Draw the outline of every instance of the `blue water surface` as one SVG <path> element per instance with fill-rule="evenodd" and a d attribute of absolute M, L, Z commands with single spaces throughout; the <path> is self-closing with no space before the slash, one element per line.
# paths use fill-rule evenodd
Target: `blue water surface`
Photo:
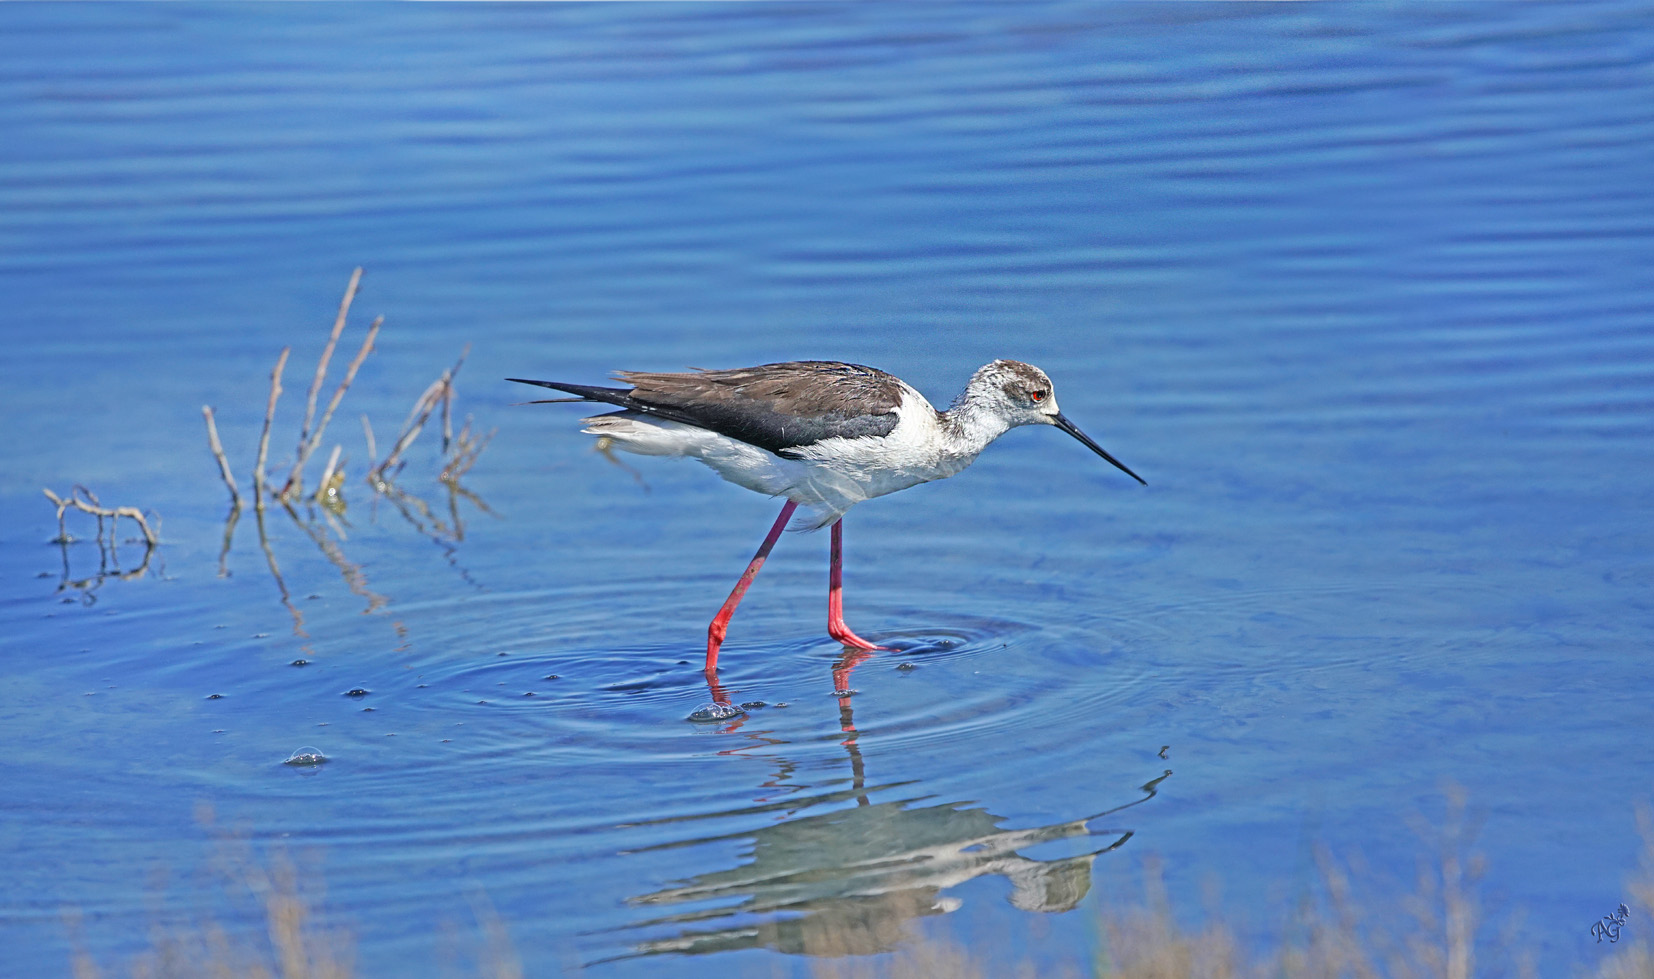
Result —
<path fill-rule="evenodd" d="M 1138 894 L 1138 867 L 1155 856 L 1178 908 L 1226 916 L 1249 949 L 1272 947 L 1314 880 L 1317 843 L 1410 885 L 1452 785 L 1479 821 L 1486 962 L 1512 913 L 1545 975 L 1599 962 L 1589 926 L 1622 902 L 1640 845 L 1634 814 L 1654 778 L 1654 15 L 1635 4 L 1019 5 L 3 5 L 0 16 L 0 414 L 0 670 L 0 975 L 68 975 L 75 947 L 119 973 L 163 931 L 208 921 L 257 937 L 260 913 L 215 874 L 227 845 L 304 866 L 325 924 L 352 934 L 362 976 L 432 975 L 476 955 L 495 919 L 529 975 L 670 976 L 690 957 L 724 971 L 807 975 L 827 935 L 861 936 L 835 954 L 883 956 L 918 937 L 961 942 L 989 963 L 1088 964 L 1102 941 L 1097 911 Z M 684 719 L 713 696 L 699 670 L 704 630 L 777 508 L 689 463 L 595 454 L 571 406 L 520 407 L 519 375 L 597 384 L 610 372 L 837 358 L 892 370 L 944 406 L 978 365 L 1004 356 L 1048 369 L 1067 415 L 1149 481 L 1142 488 L 1055 431 L 1015 430 L 961 476 L 857 507 L 845 521 L 849 621 L 891 650 L 854 663 L 824 633 L 826 535 L 785 536 L 736 617 L 723 656 L 723 696 L 762 706 L 721 724 Z M 367 269 L 322 402 L 377 315 L 385 325 L 307 472 L 342 445 L 347 510 L 245 511 L 232 528 L 199 410 L 212 404 L 236 478 L 248 490 L 274 361 L 291 346 L 268 465 L 290 467 L 311 375 L 352 268 Z M 424 389 L 464 352 L 452 425 L 497 432 L 455 493 L 442 484 L 433 422 L 388 495 L 362 481 Z M 42 489 L 76 485 L 160 515 L 161 546 L 149 554 L 123 521 L 113 551 L 73 512 L 65 546 Z M 282 765 L 308 745 L 326 764 Z"/>

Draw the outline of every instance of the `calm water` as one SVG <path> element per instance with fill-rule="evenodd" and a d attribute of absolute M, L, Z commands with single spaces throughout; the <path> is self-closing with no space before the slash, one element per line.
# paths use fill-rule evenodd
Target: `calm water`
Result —
<path fill-rule="evenodd" d="M 1547 973 L 1596 961 L 1588 927 L 1627 898 L 1636 802 L 1654 797 L 1654 251 L 1654 16 L 1634 5 L 1018 6 L 26 6 L 0 8 L 0 413 L 8 437 L 0 481 L 1 975 L 67 975 L 73 908 L 83 946 L 111 965 L 149 946 L 149 926 L 205 917 L 257 930 L 211 874 L 223 832 L 286 848 L 326 881 L 329 920 L 356 933 L 363 975 L 431 974 L 474 953 L 479 902 L 493 906 L 530 974 L 651 975 L 704 967 L 802 974 L 813 934 L 860 921 L 871 953 L 913 936 L 962 938 L 1003 961 L 1084 959 L 1097 944 L 1096 908 L 1134 890 L 1141 860 L 1158 855 L 1178 904 L 1194 910 L 1210 877 L 1250 941 L 1264 942 L 1307 884 L 1314 841 L 1409 879 L 1422 845 L 1408 819 L 1440 817 L 1442 785 L 1459 783 L 1482 815 L 1489 909 L 1517 911 Z M 693 662 L 706 627 L 775 509 L 688 463 L 597 456 L 567 406 L 519 408 L 508 374 L 597 382 L 609 371 L 836 357 L 891 369 L 944 404 L 978 364 L 1004 355 L 1047 367 L 1068 415 L 1150 482 L 1141 488 L 1056 432 L 1011 432 L 963 476 L 858 507 L 846 522 L 848 617 L 864 636 L 904 647 L 855 665 L 851 697 L 834 696 L 840 652 L 823 634 L 826 536 L 785 537 L 734 622 L 722 677 L 733 699 L 768 703 L 737 723 L 688 723 L 709 693 Z M 345 522 L 306 512 L 243 516 L 221 561 L 226 497 L 206 447 L 199 406 L 215 404 L 229 456 L 247 487 L 274 356 L 294 346 L 271 449 L 277 472 L 290 460 L 309 376 L 352 266 L 368 270 L 334 377 L 376 314 L 386 326 L 327 436 L 348 457 Z M 450 501 L 427 435 L 399 481 L 431 514 L 375 498 L 362 483 L 364 413 L 383 447 L 420 391 L 469 344 L 456 408 L 498 434 Z M 42 488 L 76 484 L 160 513 L 164 542 L 140 575 L 141 545 L 100 556 L 89 517 L 69 518 L 82 542 L 62 548 Z M 333 759 L 317 770 L 280 764 L 303 745 Z"/>

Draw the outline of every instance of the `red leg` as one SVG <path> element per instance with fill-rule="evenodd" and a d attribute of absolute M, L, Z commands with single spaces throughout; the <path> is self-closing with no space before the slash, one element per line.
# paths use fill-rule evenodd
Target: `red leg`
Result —
<path fill-rule="evenodd" d="M 829 623 L 828 628 L 830 636 L 845 646 L 863 650 L 877 650 L 881 648 L 858 637 L 844 621 L 842 609 L 842 518 L 834 523 L 831 529 L 830 562 L 830 580 L 828 604 Z"/>
<path fill-rule="evenodd" d="M 710 680 L 715 675 L 719 650 L 727 632 L 728 624 L 736 608 L 769 554 L 797 506 L 796 502 L 788 500 L 770 531 L 726 601 L 709 626 L 705 672 Z"/>

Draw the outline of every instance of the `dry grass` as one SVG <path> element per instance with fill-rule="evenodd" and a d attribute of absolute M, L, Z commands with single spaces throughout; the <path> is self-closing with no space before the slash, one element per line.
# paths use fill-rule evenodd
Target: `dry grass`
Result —
<path fill-rule="evenodd" d="M 811 972 L 823 979 L 996 979 L 1002 977 L 1088 976 L 1112 979 L 1456 979 L 1534 974 L 1511 932 L 1490 936 L 1477 899 L 1480 864 L 1462 797 L 1450 793 L 1447 820 L 1430 832 L 1431 853 L 1410 891 L 1400 893 L 1373 874 L 1353 871 L 1323 850 L 1318 854 L 1319 878 L 1279 931 L 1286 936 L 1276 948 L 1250 955 L 1237 941 L 1221 910 L 1207 912 L 1198 926 L 1170 901 L 1154 860 L 1145 861 L 1142 895 L 1103 908 L 1099 923 L 1100 941 L 1095 960 L 1056 964 L 1009 963 L 985 950 L 998 943 L 984 940 L 980 949 L 945 940 L 916 940 L 882 956 L 861 954 L 899 939 L 907 920 L 898 915 L 837 915 L 837 928 L 811 936 L 798 948 L 812 958 Z M 352 937 L 341 930 L 318 925 L 320 897 L 280 851 L 257 861 L 242 843 L 239 855 L 228 861 L 230 888 L 255 899 L 264 917 L 263 935 L 230 932 L 212 920 L 155 931 L 151 949 L 132 962 L 125 974 L 137 979 L 346 979 L 355 975 Z M 501 918 L 483 896 L 470 897 L 480 949 L 470 975 L 492 979 L 521 979 L 524 973 Z M 1616 945 L 1606 945 L 1596 968 L 1573 973 L 1591 979 L 1654 979 L 1654 947 L 1647 936 L 1626 933 Z M 1654 814 L 1645 807 L 1637 814 L 1644 842 L 1640 868 L 1628 883 L 1629 896 L 1642 913 L 1632 927 L 1654 918 Z M 72 961 L 74 979 L 100 979 L 109 974 L 82 951 Z M 663 961 L 662 975 L 703 970 L 705 966 L 675 959 Z M 79 947 L 79 922 L 70 920 L 71 939 Z"/>
<path fill-rule="evenodd" d="M 304 484 L 304 467 L 321 448 L 330 422 L 374 347 L 384 319 L 378 316 L 369 325 L 359 347 L 323 409 L 318 413 L 321 392 L 363 277 L 363 269 L 354 269 L 308 386 L 303 418 L 286 478 L 278 482 L 267 479 L 266 467 L 277 406 L 283 391 L 282 380 L 292 347 L 282 349 L 272 370 L 252 480 L 255 509 L 263 510 L 268 497 L 288 507 L 307 500 L 321 504 L 338 513 L 344 510 L 342 448 L 335 444 L 318 486 L 307 495 Z M 375 451 L 370 427 L 363 417 L 368 446 L 367 483 L 381 494 L 403 465 L 403 455 L 417 438 L 431 414 L 440 408 L 443 431 L 441 481 L 452 485 L 476 460 L 490 437 L 472 433 L 469 420 L 458 437 L 454 435 L 451 416 L 455 399 L 454 378 L 465 358 L 463 353 L 459 361 L 431 383 L 416 401 L 387 458 L 375 464 L 372 460 Z M 243 499 L 218 434 L 213 407 L 203 406 L 210 450 L 231 497 L 232 513 L 240 510 Z"/>
<path fill-rule="evenodd" d="M 251 895 L 261 905 L 266 933 L 258 938 L 229 932 L 215 920 L 153 930 L 151 949 L 131 962 L 128 973 L 133 979 L 350 979 L 355 975 L 353 942 L 344 931 L 319 927 L 312 907 L 319 902 L 315 895 L 306 893 L 291 861 L 278 851 L 263 862 L 243 861 L 227 889 Z M 102 979 L 103 971 L 85 951 L 76 951 L 73 962 L 74 979 Z"/>

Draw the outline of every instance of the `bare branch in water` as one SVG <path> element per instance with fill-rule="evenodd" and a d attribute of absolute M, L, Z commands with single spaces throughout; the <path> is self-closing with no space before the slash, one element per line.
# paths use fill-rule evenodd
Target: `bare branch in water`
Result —
<path fill-rule="evenodd" d="M 375 340 L 384 319 L 381 315 L 371 323 L 360 349 L 347 368 L 346 374 L 332 396 L 319 423 L 307 442 L 301 443 L 300 455 L 283 490 L 284 500 L 290 493 L 298 491 L 302 467 L 319 446 L 330 420 L 366 358 L 373 349 Z"/>
<path fill-rule="evenodd" d="M 208 432 L 210 449 L 219 465 L 221 475 L 231 494 L 234 509 L 239 510 L 242 504 L 241 496 L 221 444 L 215 423 L 213 407 L 204 405 L 202 409 Z"/>
<path fill-rule="evenodd" d="M 290 352 L 291 347 L 284 347 L 272 372 L 270 393 L 259 446 L 253 481 L 254 485 L 255 509 L 263 511 L 264 472 L 267 457 L 270 429 L 276 404 L 281 392 L 281 377 Z"/>
<path fill-rule="evenodd" d="M 469 354 L 468 344 L 460 358 L 453 367 L 447 370 L 425 390 L 416 402 L 386 459 L 372 468 L 368 475 L 368 481 L 381 491 L 388 480 L 386 475 L 398 462 L 402 454 L 418 436 L 434 410 L 451 396 L 453 379 Z"/>
<path fill-rule="evenodd" d="M 314 419 L 318 396 L 333 352 L 345 326 L 349 310 L 357 292 L 364 270 L 358 266 L 353 272 L 343 297 L 328 341 L 318 361 L 315 373 L 307 397 L 307 405 L 298 444 L 294 469 L 282 491 L 284 498 L 293 486 L 294 482 L 308 455 L 307 447 L 310 443 L 311 425 Z"/>
<path fill-rule="evenodd" d="M 388 480 L 386 476 L 387 471 L 398 462 L 402 452 L 415 440 L 440 400 L 448 379 L 445 374 L 430 385 L 416 402 L 386 458 L 369 472 L 369 481 L 381 490 Z"/>
<path fill-rule="evenodd" d="M 370 470 L 374 467 L 374 460 L 377 454 L 373 431 L 369 417 L 365 413 L 361 415 L 361 420 L 368 453 L 368 466 Z"/>
<path fill-rule="evenodd" d="M 103 507 L 94 493 L 84 487 L 76 485 L 68 498 L 60 497 L 49 489 L 43 489 L 44 494 L 56 505 L 60 529 L 59 542 L 66 543 L 73 539 L 67 534 L 63 519 L 65 511 L 71 507 L 98 517 L 100 522 L 99 539 L 102 540 L 102 518 L 111 518 L 110 539 L 114 541 L 119 518 L 125 516 L 137 522 L 143 534 L 148 548 L 154 548 L 158 543 L 158 536 L 151 528 L 143 513 L 136 508 L 127 506 L 111 508 Z"/>
<path fill-rule="evenodd" d="M 313 498 L 325 506 L 342 506 L 338 493 L 343 481 L 343 475 L 339 468 L 342 446 L 336 445 L 323 472 L 320 482 Z"/>
<path fill-rule="evenodd" d="M 439 475 L 440 480 L 447 483 L 454 483 L 473 466 L 477 458 L 498 431 L 495 429 L 480 437 L 471 432 L 472 419 L 468 416 L 458 435 L 454 437 L 452 453 L 445 462 L 443 470 Z"/>

